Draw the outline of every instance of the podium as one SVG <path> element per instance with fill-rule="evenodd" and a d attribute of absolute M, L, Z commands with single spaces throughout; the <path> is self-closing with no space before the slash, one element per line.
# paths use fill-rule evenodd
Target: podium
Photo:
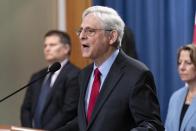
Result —
<path fill-rule="evenodd" d="M 36 129 L 28 128 L 24 127 L 26 128 L 17 126 L 4 125 L 0 125 L 0 131 L 43 131 L 45 130 Z"/>

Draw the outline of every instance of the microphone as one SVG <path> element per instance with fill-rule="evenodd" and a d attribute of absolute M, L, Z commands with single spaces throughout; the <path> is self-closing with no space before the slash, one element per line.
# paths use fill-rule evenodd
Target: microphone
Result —
<path fill-rule="evenodd" d="M 56 62 L 50 66 L 47 72 L 42 75 L 39 77 L 31 81 L 27 84 L 22 87 L 9 95 L 5 97 L 0 100 L 0 103 L 7 99 L 8 98 L 19 92 L 25 88 L 29 86 L 39 80 L 44 77 L 49 73 L 53 73 L 60 69 L 61 68 L 61 64 L 58 62 Z"/>
<path fill-rule="evenodd" d="M 52 72 L 53 73 L 60 69 L 61 68 L 61 64 L 59 62 L 55 62 L 54 64 L 50 66 L 48 72 Z"/>

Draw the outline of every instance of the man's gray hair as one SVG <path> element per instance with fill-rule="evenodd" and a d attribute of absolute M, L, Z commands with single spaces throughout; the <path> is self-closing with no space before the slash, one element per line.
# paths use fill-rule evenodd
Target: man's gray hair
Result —
<path fill-rule="evenodd" d="M 124 22 L 117 12 L 113 9 L 109 7 L 101 6 L 94 6 L 87 8 L 83 13 L 82 18 L 83 18 L 89 14 L 93 13 L 96 16 L 100 19 L 104 27 L 102 28 L 107 29 L 111 30 L 109 29 L 116 30 L 118 32 L 118 36 L 117 43 L 118 41 L 118 46 L 121 46 L 121 42 L 124 32 L 124 28 L 125 24 Z"/>

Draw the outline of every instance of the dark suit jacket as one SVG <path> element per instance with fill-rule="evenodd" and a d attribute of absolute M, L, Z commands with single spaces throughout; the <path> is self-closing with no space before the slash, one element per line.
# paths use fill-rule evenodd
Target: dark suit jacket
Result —
<path fill-rule="evenodd" d="M 77 107 L 78 103 L 79 93 L 78 79 L 79 69 L 69 62 L 62 68 L 62 69 L 57 78 L 52 88 L 51 94 L 49 96 L 46 103 L 42 116 L 42 129 L 50 130 L 54 130 L 59 128 L 63 126 L 77 115 Z M 33 124 L 33 119 L 36 107 L 36 106 L 40 91 L 44 78 L 29 86 L 29 87 L 26 92 L 26 97 L 25 95 L 24 101 L 21 108 L 21 122 L 22 126 L 27 127 L 33 127 L 32 122 Z M 44 69 L 37 73 L 32 76 L 31 80 L 33 80 L 39 77 L 43 74 L 46 73 L 47 69 Z"/>
<path fill-rule="evenodd" d="M 129 56 L 133 58 L 137 59 L 137 53 L 135 45 L 135 42 L 134 35 L 131 29 L 127 26 L 125 26 L 124 30 L 124 34 L 122 39 L 121 46 L 122 50 Z"/>
<path fill-rule="evenodd" d="M 130 58 L 120 51 L 109 72 L 104 82 L 96 103 L 94 110 L 92 114 L 91 120 L 87 126 L 85 107 L 85 99 L 86 91 L 90 76 L 93 69 L 93 63 L 87 67 L 81 72 L 80 83 L 81 92 L 79 101 L 78 112 L 78 120 L 80 131 L 156 131 L 160 131 L 164 130 L 160 117 L 160 111 L 159 104 L 157 99 L 155 86 L 152 74 L 151 73 L 144 64 L 141 63 L 132 58 Z"/>

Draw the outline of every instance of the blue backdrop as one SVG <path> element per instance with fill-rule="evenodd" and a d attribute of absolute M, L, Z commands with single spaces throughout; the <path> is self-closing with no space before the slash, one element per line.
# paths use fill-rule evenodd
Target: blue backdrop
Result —
<path fill-rule="evenodd" d="M 160 103 L 162 119 L 165 120 L 166 115 L 167 111 L 168 103 L 170 97 L 173 92 L 183 86 L 184 83 L 180 80 L 177 72 L 176 57 L 176 53 L 178 48 L 182 45 L 192 42 L 192 38 L 194 21 L 194 15 L 196 7 L 196 0 L 94 0 L 93 3 L 95 5 L 103 5 L 111 7 L 117 10 L 125 22 L 132 30 L 135 36 L 137 52 L 140 60 L 144 62 L 151 70 L 153 72 L 157 87 L 157 91 Z"/>

